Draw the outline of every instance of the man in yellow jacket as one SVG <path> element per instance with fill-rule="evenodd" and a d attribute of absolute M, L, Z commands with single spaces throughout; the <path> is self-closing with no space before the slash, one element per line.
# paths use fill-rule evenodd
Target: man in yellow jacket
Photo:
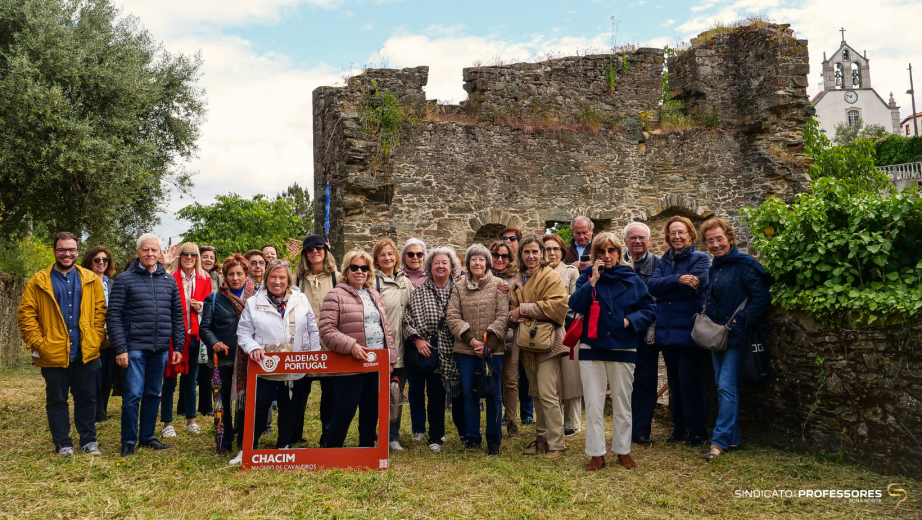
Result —
<path fill-rule="evenodd" d="M 99 359 L 99 346 L 105 335 L 106 301 L 101 281 L 95 273 L 76 265 L 78 254 L 77 236 L 67 232 L 62 232 L 55 235 L 54 246 L 55 265 L 35 274 L 26 286 L 18 313 L 18 322 L 21 334 L 32 354 L 33 363 L 39 367 L 46 382 L 46 410 L 56 453 L 60 455 L 74 455 L 74 448 L 70 433 L 68 392 L 74 395 L 74 422 L 80 437 L 80 446 L 85 453 L 100 455 L 95 428 L 97 380 L 101 365 Z"/>

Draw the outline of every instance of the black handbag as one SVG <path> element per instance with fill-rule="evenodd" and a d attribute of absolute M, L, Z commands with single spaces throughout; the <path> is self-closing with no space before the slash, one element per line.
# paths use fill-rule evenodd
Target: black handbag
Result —
<path fill-rule="evenodd" d="M 747 318 L 744 331 L 740 344 L 740 355 L 739 376 L 742 381 L 755 385 L 762 385 L 775 379 L 774 371 L 771 365 L 769 353 L 766 349 L 763 332 L 759 325 L 750 323 Z"/>
<path fill-rule="evenodd" d="M 485 358 L 481 358 L 479 367 L 475 370 L 474 375 L 472 392 L 479 398 L 490 398 L 496 396 L 498 389 L 498 385 L 491 366 L 492 354 L 488 354 Z"/>
<path fill-rule="evenodd" d="M 404 366 L 410 370 L 428 372 L 433 372 L 439 365 L 438 338 L 439 332 L 445 324 L 445 316 L 440 319 L 439 325 L 436 332 L 429 341 L 430 347 L 430 356 L 427 358 L 420 354 L 413 340 L 409 337 L 404 343 Z"/>

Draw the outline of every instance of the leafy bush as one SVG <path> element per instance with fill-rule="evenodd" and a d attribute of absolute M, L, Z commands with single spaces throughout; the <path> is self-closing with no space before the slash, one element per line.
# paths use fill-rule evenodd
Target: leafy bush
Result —
<path fill-rule="evenodd" d="M 831 146 L 830 140 L 820 132 L 818 120 L 814 118 L 806 124 L 803 136 L 805 143 L 805 155 L 814 159 L 807 172 L 814 181 L 828 177 L 835 178 L 859 191 L 868 192 L 875 192 L 887 189 L 890 185 L 889 177 L 876 169 L 875 156 L 876 151 L 873 142 L 867 139 L 860 139 L 846 146 Z"/>
<path fill-rule="evenodd" d="M 52 265 L 55 261 L 51 247 L 34 236 L 28 236 L 23 238 L 0 240 L 0 270 L 13 275 L 20 279 L 29 278 L 37 272 Z"/>
<path fill-rule="evenodd" d="M 876 141 L 874 145 L 876 150 L 876 165 L 881 166 L 910 163 L 913 162 L 922 161 L 922 136 L 916 136 L 908 137 L 896 135 L 890 135 Z"/>

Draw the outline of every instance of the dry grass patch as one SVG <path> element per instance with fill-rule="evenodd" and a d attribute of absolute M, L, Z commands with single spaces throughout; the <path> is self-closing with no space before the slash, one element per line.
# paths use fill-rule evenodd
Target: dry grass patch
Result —
<path fill-rule="evenodd" d="M 111 398 L 109 413 L 112 419 L 99 425 L 99 440 L 105 455 L 95 458 L 82 454 L 65 458 L 53 456 L 44 410 L 44 384 L 36 368 L 24 365 L 0 371 L 0 516 L 15 518 L 528 518 L 747 518 L 920 518 L 919 481 L 875 474 L 863 468 L 752 446 L 707 465 L 698 449 L 666 445 L 667 429 L 655 426 L 653 448 L 635 448 L 633 454 L 640 467 L 630 472 L 612 464 L 596 474 L 584 472 L 583 434 L 568 439 L 568 455 L 555 461 L 519 455 L 524 443 L 504 440 L 501 457 L 462 450 L 448 416 L 449 438 L 441 455 L 432 454 L 426 445 L 410 440 L 408 413 L 404 413 L 403 441 L 406 451 L 393 454 L 389 472 L 342 471 L 302 472 L 241 471 L 226 465 L 229 456 L 215 456 L 210 420 L 199 420 L 204 434 L 195 437 L 181 432 L 169 453 L 155 454 L 145 450 L 122 460 L 118 455 L 120 398 Z M 894 511 L 895 500 L 885 494 L 880 504 L 852 504 L 845 500 L 772 499 L 734 499 L 735 489 L 885 489 L 890 482 L 904 482 L 910 499 Z M 310 417 L 316 416 L 319 392 L 311 393 Z M 316 441 L 317 423 L 309 421 L 306 438 Z M 522 427 L 523 440 L 534 436 L 534 427 Z"/>

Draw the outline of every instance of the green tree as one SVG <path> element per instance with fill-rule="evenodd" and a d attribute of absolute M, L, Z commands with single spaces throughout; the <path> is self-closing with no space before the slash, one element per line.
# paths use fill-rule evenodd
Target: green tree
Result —
<path fill-rule="evenodd" d="M 299 218 L 301 223 L 301 231 L 297 238 L 302 238 L 313 233 L 313 225 L 314 213 L 313 201 L 307 188 L 302 188 L 297 183 L 294 183 L 276 197 L 283 198 L 287 200 L 292 204 L 293 210 L 293 214 Z"/>
<path fill-rule="evenodd" d="M 193 225 L 183 236 L 183 241 L 192 241 L 200 245 L 209 245 L 215 247 L 220 260 L 235 252 L 245 252 L 251 249 L 257 249 L 266 244 L 274 244 L 281 249 L 289 238 L 299 237 L 301 233 L 301 219 L 294 214 L 294 207 L 288 199 L 281 197 L 269 201 L 265 195 L 259 194 L 250 199 L 243 198 L 234 193 L 224 196 L 217 196 L 215 204 L 205 205 L 197 203 L 184 207 L 176 213 L 177 217 L 190 221 Z"/>
<path fill-rule="evenodd" d="M 889 177 L 877 170 L 875 162 L 876 151 L 873 142 L 868 139 L 859 139 L 847 145 L 839 146 L 832 146 L 830 141 L 820 130 L 817 118 L 812 118 L 806 125 L 803 136 L 805 143 L 804 154 L 814 159 L 807 172 L 814 181 L 824 178 L 834 178 L 860 192 L 875 192 L 887 189 L 890 185 Z"/>
<path fill-rule="evenodd" d="M 188 191 L 191 174 L 182 164 L 194 157 L 205 110 L 204 91 L 197 86 L 202 58 L 167 53 L 133 16 L 123 16 L 109 0 L 17 0 L 0 2 L 0 232 L 0 236 L 13 236 L 30 214 L 36 223 L 45 223 L 51 232 L 69 230 L 88 238 L 87 243 L 132 248 L 132 238 L 158 224 L 157 211 L 168 199 L 169 187 Z"/>
<path fill-rule="evenodd" d="M 860 139 L 877 139 L 890 134 L 883 125 L 875 124 L 865 125 L 862 119 L 858 119 L 854 125 L 850 125 L 846 122 L 841 122 L 835 125 L 836 135 L 834 141 L 836 145 L 841 146 L 849 145 Z"/>

